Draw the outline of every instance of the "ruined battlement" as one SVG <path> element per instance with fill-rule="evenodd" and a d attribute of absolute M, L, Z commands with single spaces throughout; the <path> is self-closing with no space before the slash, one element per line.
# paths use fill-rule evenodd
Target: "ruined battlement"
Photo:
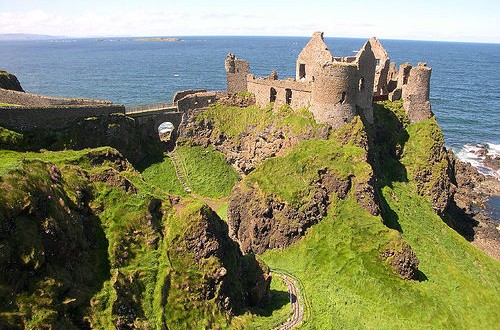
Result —
<path fill-rule="evenodd" d="M 423 65 L 412 68 L 409 64 L 401 66 L 398 72 L 395 64 L 391 61 L 379 40 L 372 38 L 365 43 L 355 56 L 333 56 L 324 41 L 323 32 L 314 32 L 312 37 L 299 54 L 297 59 L 295 79 L 291 78 L 279 80 L 276 72 L 272 72 L 268 77 L 257 78 L 250 73 L 250 67 L 247 61 L 239 59 L 233 54 L 228 54 L 225 65 L 227 77 L 227 93 L 246 91 L 254 93 L 257 106 L 264 107 L 271 103 L 276 107 L 286 104 L 294 108 L 308 107 L 318 122 L 329 124 L 334 129 L 350 121 L 360 109 L 369 123 L 373 123 L 373 100 L 403 99 L 406 112 L 411 122 L 416 122 L 432 117 L 429 99 L 430 68 Z"/>

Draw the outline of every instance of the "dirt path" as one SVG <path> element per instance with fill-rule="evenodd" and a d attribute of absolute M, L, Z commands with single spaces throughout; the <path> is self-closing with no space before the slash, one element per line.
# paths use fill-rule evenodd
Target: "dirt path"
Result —
<path fill-rule="evenodd" d="M 292 313 L 289 319 L 279 326 L 273 330 L 289 330 L 294 328 L 298 326 L 303 321 L 304 317 L 304 307 L 303 294 L 300 290 L 296 280 L 291 276 L 279 271 L 273 270 L 272 273 L 276 274 L 285 284 L 288 288 L 289 298 L 290 296 L 291 311 Z"/>

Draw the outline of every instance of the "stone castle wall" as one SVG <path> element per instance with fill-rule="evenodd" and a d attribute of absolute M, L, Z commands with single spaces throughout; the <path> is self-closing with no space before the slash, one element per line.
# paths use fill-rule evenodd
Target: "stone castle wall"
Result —
<path fill-rule="evenodd" d="M 99 100 L 80 98 L 67 98 L 46 96 L 10 90 L 2 89 L 0 87 L 0 102 L 24 106 L 39 107 L 59 106 L 66 105 L 108 105 L 113 102 L 106 100 Z"/>
<path fill-rule="evenodd" d="M 198 92 L 200 93 L 190 94 L 181 99 L 177 101 L 178 111 L 183 113 L 189 110 L 205 108 L 217 102 L 216 101 L 227 94 L 224 92 Z"/>
<path fill-rule="evenodd" d="M 125 113 L 125 107 L 122 105 L 103 104 L 101 105 L 72 105 L 44 107 L 19 106 L 15 107 L 0 107 L 0 126 L 10 129 L 22 131 L 41 129 L 58 129 L 66 127 L 78 120 L 88 117 L 94 117 L 112 114 L 113 113 Z"/>
<path fill-rule="evenodd" d="M 266 78 L 259 78 L 249 77 L 247 83 L 247 90 L 255 95 L 256 105 L 262 108 L 267 106 L 270 102 L 274 102 L 275 107 L 279 107 L 285 104 L 289 104 L 292 108 L 297 109 L 309 106 L 311 97 L 312 84 L 307 82 L 298 82 L 292 79 L 288 80 L 274 80 Z M 271 99 L 272 89 L 276 92 L 274 101 Z M 287 90 L 288 89 L 289 97 L 287 103 Z"/>
<path fill-rule="evenodd" d="M 364 116 L 369 123 L 373 123 L 374 121 L 372 104 L 373 102 L 373 89 L 375 77 L 376 61 L 375 55 L 371 49 L 371 45 L 370 42 L 366 42 L 356 56 L 357 70 L 356 74 L 357 88 L 356 105 L 362 109 Z"/>
<path fill-rule="evenodd" d="M 189 90 L 179 91 L 175 93 L 172 99 L 172 103 L 175 105 L 176 105 L 178 101 L 186 97 L 186 96 L 194 94 L 208 92 L 204 89 L 199 89 L 195 90 Z"/>

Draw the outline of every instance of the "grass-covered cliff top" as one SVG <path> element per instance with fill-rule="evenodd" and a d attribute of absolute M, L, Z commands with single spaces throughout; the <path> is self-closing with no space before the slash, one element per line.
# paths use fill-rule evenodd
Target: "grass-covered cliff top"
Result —
<path fill-rule="evenodd" d="M 434 118 L 415 124 L 409 124 L 400 103 L 386 103 L 375 106 L 375 127 L 366 130 L 359 116 L 350 124 L 322 139 L 313 133 L 326 128 L 316 124 L 307 110 L 239 108 L 216 105 L 200 115 L 199 121 L 210 121 L 214 130 L 237 142 L 243 134 L 276 128 L 288 134 L 308 137 L 269 157 L 242 179 L 226 160 L 226 156 L 209 145 L 194 145 L 186 141 L 176 149 L 194 194 L 185 193 L 177 178 L 174 165 L 167 155 L 138 172 L 115 149 L 107 147 L 78 150 L 24 152 L 26 137 L 0 128 L 0 302 L 0 328 L 94 328 L 245 329 L 271 329 L 281 323 L 289 314 L 288 294 L 283 284 L 275 277 L 271 287 L 273 298 L 266 306 L 236 312 L 242 292 L 251 286 L 248 274 L 255 274 L 256 259 L 240 256 L 233 242 L 226 235 L 231 221 L 223 222 L 217 215 L 226 216 L 228 199 L 234 191 L 257 190 L 256 196 L 271 197 L 300 213 L 325 182 L 327 174 L 350 185 L 344 194 L 330 192 L 325 216 L 307 228 L 303 237 L 284 248 L 268 250 L 260 256 L 270 268 L 282 269 L 297 277 L 302 284 L 309 311 L 300 329 L 450 329 L 496 329 L 500 318 L 500 264 L 473 246 L 445 224 L 435 211 L 442 201 L 438 197 L 447 193 L 447 159 L 442 150 L 442 134 Z M 408 243 L 420 261 L 415 280 L 404 280 L 393 270 L 385 253 L 402 249 Z M 230 316 L 223 307 L 226 296 L 234 306 L 235 316 Z M 380 213 L 366 206 L 375 200 L 380 204 Z M 375 189 L 375 197 L 363 189 L 369 186 Z"/>

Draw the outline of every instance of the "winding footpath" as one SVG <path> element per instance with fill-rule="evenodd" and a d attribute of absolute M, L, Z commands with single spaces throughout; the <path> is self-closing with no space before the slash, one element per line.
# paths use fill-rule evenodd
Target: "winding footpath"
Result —
<path fill-rule="evenodd" d="M 296 280 L 292 277 L 280 271 L 272 270 L 272 273 L 276 274 L 285 284 L 288 288 L 289 298 L 290 296 L 291 312 L 292 312 L 290 318 L 282 324 L 273 330 L 290 330 L 298 326 L 303 321 L 304 317 L 304 306 L 303 295 L 298 286 Z"/>
<path fill-rule="evenodd" d="M 304 318 L 304 310 L 305 306 L 303 293 L 300 290 L 300 288 L 297 284 L 297 280 L 289 274 L 278 270 L 272 270 L 272 272 L 280 278 L 284 282 L 288 289 L 291 307 L 291 316 L 283 323 L 272 330 L 290 330 L 300 325 Z M 168 153 L 168 154 L 174 166 L 177 177 L 183 188 L 187 193 L 191 193 L 192 190 L 188 183 L 186 170 L 179 154 L 174 150 Z"/>
<path fill-rule="evenodd" d="M 179 154 L 174 150 L 168 153 L 169 158 L 171 159 L 174 166 L 177 177 L 183 188 L 187 193 L 191 193 L 192 191 L 187 179 L 187 174 L 185 168 L 179 155 Z"/>

